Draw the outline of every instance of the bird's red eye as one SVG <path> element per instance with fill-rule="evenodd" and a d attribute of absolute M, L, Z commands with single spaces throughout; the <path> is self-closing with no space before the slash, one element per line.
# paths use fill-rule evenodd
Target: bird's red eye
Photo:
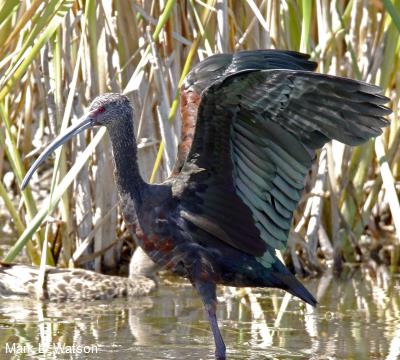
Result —
<path fill-rule="evenodd" d="M 101 106 L 103 107 L 99 107 L 97 111 L 97 113 L 101 113 L 105 112 L 105 107 Z"/>

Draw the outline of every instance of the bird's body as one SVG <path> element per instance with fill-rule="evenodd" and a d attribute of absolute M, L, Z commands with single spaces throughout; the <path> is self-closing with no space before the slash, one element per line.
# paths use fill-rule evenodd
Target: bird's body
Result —
<path fill-rule="evenodd" d="M 315 157 L 315 151 L 332 138 L 354 146 L 382 133 L 380 128 L 388 124 L 383 117 L 391 111 L 382 105 L 389 100 L 381 95 L 378 87 L 347 79 L 313 73 L 317 64 L 309 61 L 307 55 L 287 51 L 259 50 L 213 56 L 196 65 L 188 75 L 181 90 L 182 138 L 175 167 L 169 179 L 158 185 L 147 184 L 140 176 L 136 158 L 136 148 L 132 120 L 132 111 L 127 97 L 117 94 L 106 94 L 99 97 L 92 103 L 89 115 L 80 123 L 55 140 L 38 160 L 27 175 L 28 179 L 45 156 L 57 146 L 85 128 L 96 125 L 103 125 L 107 127 L 112 142 L 115 164 L 115 176 L 125 221 L 143 249 L 157 264 L 189 279 L 202 297 L 210 322 L 216 345 L 216 358 L 225 359 L 225 347 L 216 321 L 216 285 L 276 287 L 284 289 L 312 305 L 316 304 L 315 299 L 276 257 L 275 249 L 285 250 L 292 217 L 304 186 L 304 180 Z"/>
<path fill-rule="evenodd" d="M 270 268 L 266 268 L 255 256 L 246 253 L 222 241 L 217 241 L 215 235 L 196 226 L 196 219 L 191 217 L 192 206 L 187 206 L 177 191 L 193 192 L 190 184 L 181 179 L 182 175 L 175 178 L 168 179 L 163 185 L 148 185 L 143 190 L 143 197 L 147 198 L 146 192 L 157 193 L 157 197 L 138 208 L 136 214 L 133 198 L 128 195 L 121 196 L 121 206 L 128 228 L 135 236 L 138 241 L 138 245 L 145 251 L 154 262 L 165 268 L 190 279 L 192 274 L 188 271 L 196 261 L 201 265 L 201 278 L 216 284 L 241 287 L 245 286 L 258 287 L 279 287 L 287 290 L 311 304 L 315 304 L 315 300 L 286 268 L 277 259 Z M 204 225 L 212 227 L 212 223 Z M 175 188 L 179 186 L 179 191 Z"/>

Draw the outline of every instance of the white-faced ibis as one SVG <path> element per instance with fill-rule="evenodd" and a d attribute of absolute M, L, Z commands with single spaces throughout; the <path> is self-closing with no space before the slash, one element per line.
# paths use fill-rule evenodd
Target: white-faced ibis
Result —
<path fill-rule="evenodd" d="M 315 73 L 316 64 L 308 60 L 308 55 L 288 51 L 260 50 L 214 55 L 197 64 L 188 75 L 181 90 L 182 138 L 177 161 L 172 176 L 160 185 L 147 184 L 140 175 L 137 163 L 132 108 L 127 97 L 120 94 L 104 94 L 94 100 L 88 113 L 81 120 L 55 139 L 31 167 L 22 185 L 24 187 L 37 167 L 53 150 L 84 129 L 100 125 L 106 126 L 111 139 L 115 165 L 115 176 L 125 221 L 143 249 L 157 264 L 189 279 L 202 298 L 214 337 L 216 348 L 215 355 L 217 359 L 225 359 L 225 346 L 217 324 L 216 311 L 216 283 L 232 286 L 275 287 L 283 289 L 312 305 L 317 301 L 276 256 L 275 249 L 285 250 L 292 217 L 304 186 L 304 181 L 315 157 L 315 151 L 332 139 L 351 145 L 357 145 L 382 133 L 380 129 L 389 123 L 383 117 L 392 111 L 382 105 L 389 101 L 382 95 L 379 87 L 354 80 Z"/>

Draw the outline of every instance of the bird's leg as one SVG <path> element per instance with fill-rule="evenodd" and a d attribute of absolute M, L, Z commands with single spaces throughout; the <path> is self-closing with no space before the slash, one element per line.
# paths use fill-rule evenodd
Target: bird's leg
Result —
<path fill-rule="evenodd" d="M 184 244 L 174 248 L 177 255 L 175 259 L 176 263 L 181 264 L 186 276 L 191 282 L 201 297 L 209 320 L 211 331 L 212 329 L 215 345 L 215 360 L 226 360 L 226 347 L 219 329 L 216 314 L 217 303 L 216 292 L 216 283 L 214 279 L 215 275 L 215 265 L 212 260 L 200 247 L 192 244 Z"/>
<path fill-rule="evenodd" d="M 213 333 L 216 348 L 215 353 L 215 359 L 220 360 L 226 360 L 226 348 L 221 334 L 218 325 L 216 314 L 217 301 L 216 296 L 216 287 L 215 283 L 211 282 L 205 282 L 197 279 L 193 281 L 193 284 L 200 295 L 207 313 L 210 324 L 211 329 Z"/>

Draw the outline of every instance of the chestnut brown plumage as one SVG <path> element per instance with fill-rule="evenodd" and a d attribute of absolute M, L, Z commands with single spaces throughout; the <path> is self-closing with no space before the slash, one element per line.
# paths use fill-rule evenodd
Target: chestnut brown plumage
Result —
<path fill-rule="evenodd" d="M 211 56 L 194 67 L 187 77 L 181 90 L 182 139 L 172 176 L 160 185 L 150 185 L 142 180 L 137 164 L 132 110 L 128 98 L 120 94 L 106 94 L 94 99 L 87 116 L 53 141 L 32 167 L 22 185 L 26 185 L 39 163 L 58 146 L 79 132 L 91 126 L 105 125 L 110 135 L 115 161 L 115 174 L 124 218 L 131 232 L 135 234 L 141 247 L 159 265 L 188 278 L 201 296 L 208 315 L 216 346 L 216 359 L 225 359 L 225 346 L 217 324 L 216 313 L 216 285 L 274 287 L 283 289 L 314 306 L 317 301 L 277 258 L 275 251 L 285 249 L 294 209 L 297 205 L 304 186 L 304 180 L 315 157 L 315 151 L 333 138 L 350 145 L 356 145 L 380 134 L 382 128 L 388 124 L 384 117 L 391 111 L 383 105 L 389 101 L 382 95 L 379 87 L 358 81 L 315 73 L 316 64 L 308 60 L 308 55 L 288 51 L 258 50 Z"/>

